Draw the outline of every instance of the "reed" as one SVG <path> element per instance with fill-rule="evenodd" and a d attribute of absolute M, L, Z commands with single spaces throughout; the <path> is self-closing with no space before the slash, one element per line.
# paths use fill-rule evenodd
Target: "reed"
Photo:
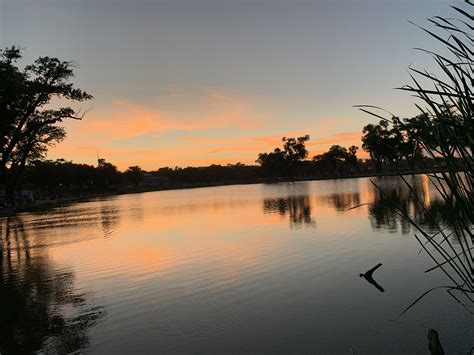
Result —
<path fill-rule="evenodd" d="M 405 124 L 408 120 L 402 120 L 389 112 L 375 106 L 356 106 L 362 111 L 381 119 L 404 126 L 409 137 L 416 140 L 426 156 L 437 159 L 442 162 L 443 172 L 427 174 L 431 182 L 439 193 L 445 204 L 445 213 L 450 215 L 449 225 L 438 221 L 433 215 L 423 199 L 403 176 L 401 177 L 414 196 L 417 204 L 422 208 L 435 227 L 435 232 L 429 231 L 405 210 L 399 207 L 399 213 L 411 223 L 416 230 L 415 237 L 435 264 L 425 272 L 439 271 L 444 272 L 452 284 L 429 289 L 402 311 L 403 315 L 429 293 L 443 288 L 469 312 L 473 314 L 474 300 L 474 228 L 474 173 L 473 169 L 474 133 L 473 111 L 474 107 L 473 86 L 473 29 L 472 1 L 466 0 L 462 6 L 450 6 L 455 17 L 436 16 L 428 20 L 433 29 L 416 26 L 443 45 L 448 54 L 442 54 L 420 48 L 416 49 L 430 56 L 438 69 L 438 74 L 410 67 L 411 84 L 398 88 L 412 94 L 418 100 L 415 104 L 423 118 L 423 127 L 415 129 Z M 383 194 L 382 189 L 375 187 Z"/>

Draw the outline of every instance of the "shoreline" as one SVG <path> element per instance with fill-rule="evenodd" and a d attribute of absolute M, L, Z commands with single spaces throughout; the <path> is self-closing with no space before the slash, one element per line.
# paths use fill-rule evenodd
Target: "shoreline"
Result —
<path fill-rule="evenodd" d="M 9 217 L 22 213 L 46 212 L 57 208 L 90 201 L 96 199 L 114 196 L 151 192 L 175 190 L 182 190 L 200 188 L 225 186 L 240 185 L 263 184 L 269 184 L 308 181 L 335 180 L 393 176 L 414 175 L 443 172 L 443 169 L 425 169 L 427 170 L 407 171 L 401 172 L 371 173 L 337 176 L 319 176 L 297 177 L 293 179 L 284 178 L 276 179 L 263 179 L 251 181 L 232 181 L 213 183 L 205 183 L 183 184 L 165 187 L 144 186 L 136 188 L 126 188 L 104 191 L 87 195 L 60 198 L 45 200 L 37 200 L 30 204 L 8 209 L 4 209 L 0 210 L 0 218 Z"/>

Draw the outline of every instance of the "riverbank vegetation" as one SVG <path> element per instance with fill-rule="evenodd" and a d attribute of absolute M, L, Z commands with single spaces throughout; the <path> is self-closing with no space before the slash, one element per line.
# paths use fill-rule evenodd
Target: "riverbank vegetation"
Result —
<path fill-rule="evenodd" d="M 412 84 L 400 88 L 411 93 L 420 100 L 415 106 L 421 111 L 416 120 L 400 120 L 394 115 L 370 106 L 361 107 L 362 110 L 380 119 L 379 127 L 367 125 L 364 131 L 376 134 L 381 128 L 390 134 L 388 140 L 396 134 L 391 134 L 391 129 L 399 129 L 411 144 L 406 151 L 412 153 L 412 161 L 416 163 L 418 157 L 424 156 L 441 161 L 444 167 L 442 171 L 427 175 L 441 196 L 443 203 L 442 214 L 450 217 L 441 222 L 436 219 L 435 214 L 409 182 L 405 180 L 406 184 L 410 189 L 420 209 L 428 212 L 425 216 L 434 226 L 434 232 L 423 227 L 424 224 L 401 205 L 396 205 L 399 214 L 416 228 L 415 236 L 428 256 L 433 260 L 434 266 L 425 272 L 438 270 L 444 273 L 452 284 L 429 289 L 405 309 L 403 314 L 429 293 L 439 289 L 444 289 L 462 306 L 473 315 L 474 299 L 474 157 L 474 96 L 472 90 L 473 55 L 472 50 L 472 2 L 465 0 L 465 7 L 451 6 L 457 18 L 436 16 L 428 20 L 434 29 L 420 28 L 445 47 L 446 51 L 442 54 L 422 49 L 420 50 L 432 58 L 439 70 L 437 74 L 410 67 Z M 400 152 L 405 151 L 401 146 Z M 376 163 L 378 158 L 373 156 Z"/>
<path fill-rule="evenodd" d="M 385 175 L 390 175 L 438 171 L 444 168 L 443 162 L 438 159 L 423 158 L 423 166 L 413 170 L 407 161 L 399 161 L 396 170 L 388 166 L 380 171 L 376 171 L 373 161 L 357 159 L 355 146 L 345 148 L 335 144 L 327 152 L 310 159 L 303 160 L 292 158 L 291 165 L 287 162 L 287 155 L 273 152 L 268 154 L 260 154 L 259 158 L 265 157 L 259 165 L 232 164 L 201 167 L 170 168 L 166 167 L 150 171 L 143 170 L 138 166 L 133 166 L 122 172 L 113 164 L 100 158 L 96 166 L 76 163 L 62 159 L 54 160 L 34 160 L 27 165 L 11 206 L 16 208 L 32 204 L 33 200 L 38 201 L 64 200 L 113 194 L 180 188 L 224 185 L 228 184 L 272 182 Z"/>

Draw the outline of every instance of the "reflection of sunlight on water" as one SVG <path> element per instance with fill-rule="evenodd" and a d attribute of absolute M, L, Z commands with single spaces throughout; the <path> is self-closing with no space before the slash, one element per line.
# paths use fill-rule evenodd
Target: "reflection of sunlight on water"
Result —
<path fill-rule="evenodd" d="M 48 255 L 49 263 L 75 272 L 74 284 L 78 289 L 91 290 L 107 308 L 107 315 L 99 325 L 90 329 L 93 352 L 112 352 L 127 349 L 149 352 L 159 344 L 162 352 L 210 351 L 204 344 L 212 343 L 216 352 L 228 352 L 236 344 L 243 344 L 242 351 L 257 352 L 283 347 L 281 351 L 346 351 L 355 343 L 366 342 L 369 350 L 376 351 L 380 342 L 397 345 L 397 341 L 408 336 L 402 326 L 389 336 L 385 322 L 423 290 L 439 281 L 436 277 L 422 275 L 428 261 L 418 256 L 418 245 L 410 238 L 397 238 L 401 221 L 391 208 L 379 209 L 367 206 L 345 211 L 358 204 L 387 202 L 367 178 L 332 181 L 302 182 L 291 184 L 251 185 L 168 191 L 114 197 L 76 205 L 41 214 L 24 214 L 21 219 L 31 251 L 41 245 L 41 252 Z M 361 282 L 357 274 L 383 261 L 378 280 L 388 290 L 382 298 Z M 395 178 L 376 179 L 393 198 L 408 207 L 414 202 Z M 413 315 L 411 322 L 421 322 L 427 315 L 438 328 L 443 328 L 445 311 L 432 316 L 432 303 L 429 308 Z M 365 329 L 372 329 L 375 322 L 380 329 L 377 340 L 372 340 Z M 411 334 L 410 349 L 419 350 L 415 336 Z M 420 179 L 424 194 L 431 193 L 429 185 Z M 389 239 L 386 230 L 394 231 Z M 450 304 L 442 301 L 446 311 Z M 353 331 L 355 322 L 361 326 Z"/>
<path fill-rule="evenodd" d="M 424 202 L 428 207 L 431 203 L 430 184 L 429 178 L 427 175 L 422 175 L 423 183 L 423 192 Z M 431 186 L 432 188 L 434 187 L 432 186 Z"/>

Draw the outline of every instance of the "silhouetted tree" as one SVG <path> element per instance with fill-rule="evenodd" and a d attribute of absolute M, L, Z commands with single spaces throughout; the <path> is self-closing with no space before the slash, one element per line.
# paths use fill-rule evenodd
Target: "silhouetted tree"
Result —
<path fill-rule="evenodd" d="M 181 168 L 177 167 L 173 169 L 168 167 L 157 169 L 159 170 L 150 173 L 154 176 L 167 177 L 172 185 L 183 186 L 197 184 L 212 184 L 238 182 L 253 182 L 259 179 L 261 170 L 261 168 L 257 166 L 250 166 L 239 163 L 235 164 L 228 164 L 225 166 L 217 165 L 213 165 L 206 167 L 191 167 Z"/>
<path fill-rule="evenodd" d="M 98 182 L 99 186 L 105 188 L 112 184 L 116 184 L 120 182 L 120 174 L 118 171 L 116 166 L 112 164 L 105 161 L 105 159 L 98 159 L 98 167 L 97 169 L 99 177 Z"/>
<path fill-rule="evenodd" d="M 363 128 L 362 146 L 365 151 L 369 152 L 377 172 L 381 172 L 384 167 L 388 166 L 393 169 L 397 169 L 401 161 L 405 160 L 411 170 L 415 169 L 416 164 L 426 161 L 423 157 L 423 151 L 427 151 L 432 150 L 435 154 L 431 154 L 433 159 L 436 153 L 440 153 L 444 150 L 449 150 L 449 147 L 460 145 L 468 149 L 473 143 L 472 137 L 468 138 L 470 135 L 463 127 L 462 118 L 451 112 L 446 111 L 435 117 L 430 117 L 425 113 L 419 115 L 412 118 L 401 119 L 397 117 L 393 117 L 389 120 L 381 120 L 378 125 L 370 124 Z M 453 118 L 449 125 L 450 132 L 448 132 L 443 115 Z"/>
<path fill-rule="evenodd" d="M 273 152 L 267 153 L 259 153 L 258 158 L 255 162 L 259 163 L 264 171 L 265 176 L 274 177 L 278 177 L 285 176 L 288 171 L 288 162 L 285 157 L 285 153 L 279 148 L 275 148 Z"/>
<path fill-rule="evenodd" d="M 328 151 L 322 154 L 313 157 L 313 161 L 316 162 L 318 170 L 324 170 L 332 174 L 341 173 L 358 166 L 358 161 L 356 153 L 359 148 L 353 145 L 348 148 L 343 147 L 339 145 L 332 145 Z"/>
<path fill-rule="evenodd" d="M 133 184 L 137 187 L 139 186 L 140 182 L 142 182 L 144 178 L 144 173 L 140 167 L 138 166 L 131 166 L 125 171 L 125 175 L 129 182 Z"/>
<path fill-rule="evenodd" d="M 304 143 L 310 139 L 309 134 L 301 137 L 295 138 L 291 138 L 283 137 L 282 140 L 284 143 L 284 151 L 290 166 L 291 167 L 303 160 L 308 156 L 308 152 Z"/>
<path fill-rule="evenodd" d="M 31 162 L 27 167 L 24 179 L 25 183 L 29 184 L 40 189 L 45 189 L 50 192 L 58 191 L 58 187 L 64 187 L 68 190 L 72 188 L 76 189 L 95 188 L 100 185 L 100 178 L 97 168 L 90 165 L 82 164 L 77 164 L 63 159 L 59 159 L 55 161 L 49 160 L 36 160 Z"/>
<path fill-rule="evenodd" d="M 362 146 L 365 151 L 369 152 L 371 158 L 375 165 L 376 172 L 380 173 L 385 165 L 389 165 L 393 168 L 397 168 L 399 162 L 403 156 L 403 150 L 404 138 L 402 133 L 397 126 L 391 126 L 387 120 L 382 120 L 376 125 L 372 124 L 366 125 L 363 129 Z"/>
<path fill-rule="evenodd" d="M 19 142 L 16 149 L 12 154 L 8 171 L 8 177 L 5 181 L 6 189 L 9 193 L 7 196 L 10 201 L 12 201 L 14 191 L 18 189 L 21 185 L 21 181 L 28 161 L 42 159 L 49 147 L 62 140 L 65 136 L 65 130 L 61 127 L 56 127 L 51 125 L 47 125 L 39 128 L 36 132 L 23 141 Z"/>
<path fill-rule="evenodd" d="M 282 137 L 282 141 L 284 142 L 282 151 L 280 148 L 275 148 L 273 152 L 267 153 L 260 153 L 257 158 L 256 162 L 260 164 L 264 170 L 266 176 L 277 177 L 293 177 L 296 173 L 302 162 L 307 156 L 308 152 L 304 143 L 310 139 L 309 135 L 295 138 Z"/>
<path fill-rule="evenodd" d="M 347 154 L 345 160 L 349 165 L 356 167 L 358 166 L 357 150 L 359 149 L 357 146 L 353 145 L 347 149 Z"/>
<path fill-rule="evenodd" d="M 53 97 L 75 101 L 84 101 L 93 98 L 88 93 L 74 87 L 69 81 L 73 76 L 73 63 L 49 57 L 40 57 L 32 64 L 21 69 L 15 64 L 22 56 L 20 49 L 13 47 L 0 50 L 0 152 L 0 174 L 5 187 L 6 196 L 9 203 L 14 205 L 14 193 L 28 160 L 42 158 L 48 147 L 63 139 L 66 131 L 56 125 L 66 119 L 80 119 L 82 118 L 72 107 L 62 107 L 55 109 L 47 107 Z"/>
<path fill-rule="evenodd" d="M 399 142 L 398 147 L 400 154 L 409 164 L 411 169 L 414 170 L 416 162 L 421 162 L 422 158 L 422 148 L 420 142 L 421 138 L 427 141 L 430 139 L 434 142 L 432 135 L 433 133 L 428 129 L 429 125 L 427 124 L 429 119 L 427 115 L 422 115 L 401 120 L 395 116 L 393 119 L 393 124 L 400 133 L 402 142 Z"/>

